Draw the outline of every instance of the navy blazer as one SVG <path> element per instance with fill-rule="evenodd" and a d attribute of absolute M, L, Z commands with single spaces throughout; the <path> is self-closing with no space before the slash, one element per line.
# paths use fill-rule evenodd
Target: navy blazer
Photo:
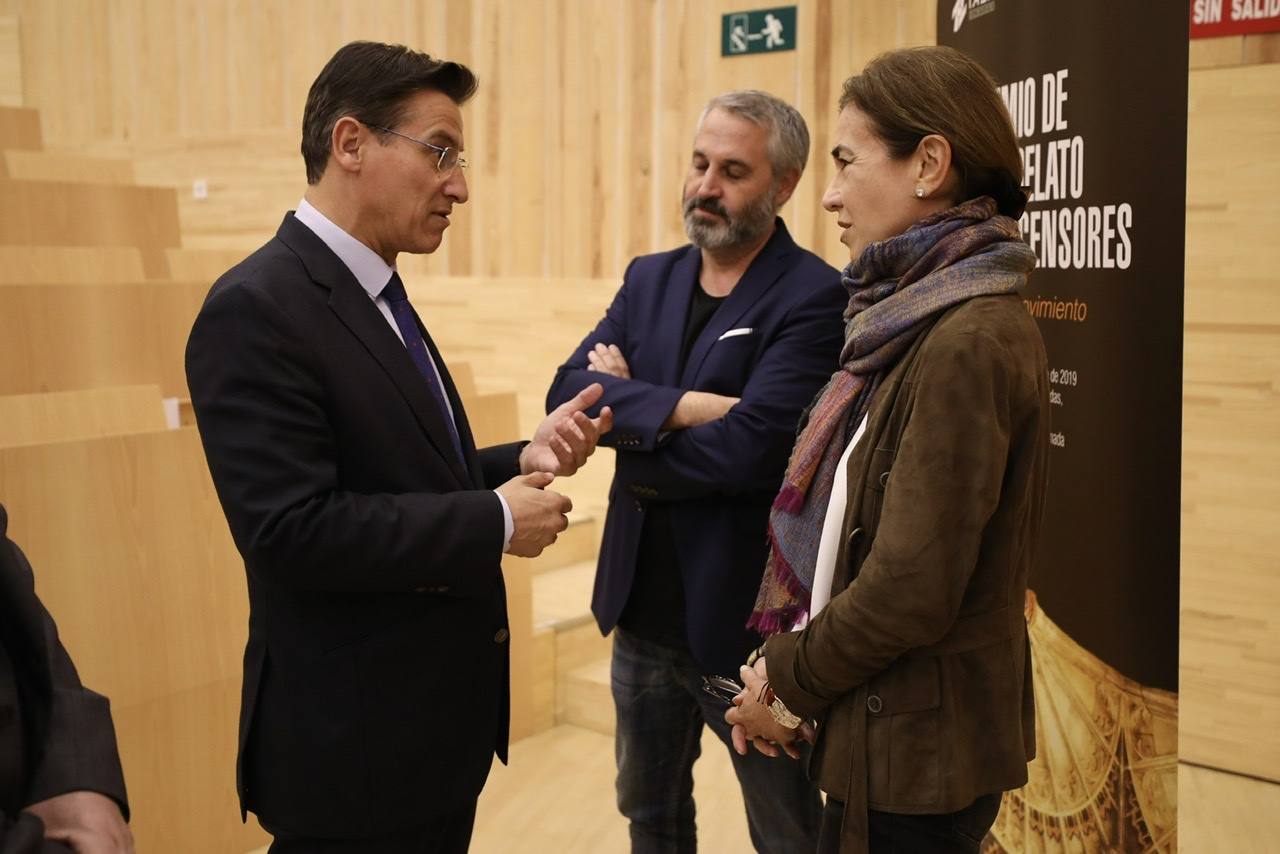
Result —
<path fill-rule="evenodd" d="M 549 411 L 595 381 L 606 389 L 601 404 L 613 407 L 616 427 L 600 441 L 614 447 L 618 453 L 591 606 L 603 634 L 616 625 L 630 594 L 646 507 L 656 502 L 678 503 L 672 525 L 685 591 L 688 640 L 692 654 L 706 672 L 735 676 L 748 651 L 759 643 L 759 636 L 746 629 L 767 555 L 767 516 L 781 483 L 800 413 L 838 366 L 847 297 L 836 270 L 796 244 L 779 218 L 773 235 L 694 342 L 683 370 L 678 364 L 691 295 L 700 275 L 701 251 L 693 246 L 636 258 L 627 269 L 622 287 L 602 320 L 558 371 L 545 402 Z M 659 428 L 688 389 L 742 398 L 724 418 L 694 428 L 664 433 Z M 630 367 L 630 380 L 587 371 L 587 351 L 597 343 L 618 345 Z"/>
<path fill-rule="evenodd" d="M 505 761 L 508 732 L 508 629 L 501 566 L 505 514 L 491 488 L 518 474 L 518 443 L 477 451 L 461 401 L 439 354 L 421 326 L 452 406 L 466 460 L 459 461 L 440 408 L 407 351 L 349 269 L 312 231 L 288 214 L 274 239 L 216 281 L 194 324 L 186 354 L 187 375 L 199 431 L 217 492 L 247 571 L 250 609 L 237 766 L 241 803 L 279 832 L 311 837 L 369 837 L 412 827 L 476 799 L 496 753 Z"/>

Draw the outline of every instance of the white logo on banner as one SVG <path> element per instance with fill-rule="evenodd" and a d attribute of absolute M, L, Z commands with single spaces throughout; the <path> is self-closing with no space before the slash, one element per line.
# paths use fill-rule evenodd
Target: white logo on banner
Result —
<path fill-rule="evenodd" d="M 995 0 L 955 0 L 951 13 L 953 24 L 953 32 L 958 32 L 966 19 L 975 19 L 995 11 Z"/>

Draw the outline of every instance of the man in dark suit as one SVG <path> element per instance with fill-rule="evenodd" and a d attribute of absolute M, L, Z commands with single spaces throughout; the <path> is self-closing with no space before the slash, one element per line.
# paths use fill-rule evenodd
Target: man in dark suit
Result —
<path fill-rule="evenodd" d="M 546 399 L 552 409 L 599 381 L 618 424 L 609 438 L 618 452 L 592 605 L 601 633 L 614 631 L 613 690 L 617 709 L 618 807 L 630 819 L 633 850 L 692 850 L 695 838 L 691 772 L 704 722 L 729 746 L 724 703 L 702 690 L 704 674 L 735 674 L 760 637 L 746 629 L 765 562 L 768 509 L 778 490 L 801 410 L 837 366 L 846 298 L 836 271 L 794 243 L 777 212 L 790 196 L 804 169 L 809 143 L 804 120 L 794 108 L 763 92 L 730 92 L 711 100 L 700 120 L 684 188 L 685 227 L 692 246 L 634 259 L 607 314 L 560 369 Z M 742 758 L 730 751 L 744 796 L 751 836 L 757 850 L 775 853 L 815 849 L 821 804 L 800 763 L 773 762 L 757 754 Z"/>
<path fill-rule="evenodd" d="M 217 280 L 195 322 L 187 348 L 187 377 L 211 473 L 248 575 L 250 621 L 241 712 L 238 782 L 242 804 L 276 837 L 272 852 L 377 852 L 466 851 L 477 799 L 495 754 L 507 760 L 509 635 L 500 555 L 536 555 L 567 526 L 568 499 L 545 489 L 554 476 L 573 474 L 611 424 L 608 411 L 591 420 L 581 411 L 599 399 L 600 387 L 586 389 L 544 420 L 531 441 L 476 450 L 463 406 L 439 353 L 413 309 L 393 265 L 399 252 L 428 253 L 439 247 L 452 207 L 467 200 L 460 107 L 477 86 L 469 69 L 398 46 L 356 42 L 339 50 L 314 81 L 305 107 L 302 148 L 310 188 L 273 240 Z"/>
<path fill-rule="evenodd" d="M 21 550 L 7 536 L 7 512 L 0 505 L 0 854 L 52 854 L 71 851 L 110 854 L 133 851 L 133 841 L 126 823 L 128 811 L 123 775 L 107 699 L 83 687 L 70 657 L 58 637 L 56 625 L 35 594 L 32 570 Z"/>

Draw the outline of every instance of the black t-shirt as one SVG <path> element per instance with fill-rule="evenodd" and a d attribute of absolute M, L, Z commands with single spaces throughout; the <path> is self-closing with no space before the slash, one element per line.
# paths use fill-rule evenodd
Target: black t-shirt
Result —
<path fill-rule="evenodd" d="M 683 578 L 671 520 L 680 507 L 672 503 L 652 502 L 647 507 L 640 540 L 633 585 L 619 621 L 621 627 L 645 640 L 675 649 L 688 649 Z M 682 371 L 694 343 L 726 297 L 711 297 L 699 285 L 693 289 L 683 336 L 679 364 Z"/>

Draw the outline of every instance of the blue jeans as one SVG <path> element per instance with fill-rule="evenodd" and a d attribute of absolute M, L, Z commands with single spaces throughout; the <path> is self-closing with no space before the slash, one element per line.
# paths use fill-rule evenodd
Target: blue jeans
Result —
<path fill-rule="evenodd" d="M 823 807 L 816 786 L 806 778 L 807 748 L 800 762 L 783 756 L 772 759 L 751 748 L 744 758 L 731 748 L 729 725 L 722 719 L 727 706 L 702 690 L 702 672 L 689 653 L 651 643 L 615 628 L 612 663 L 612 688 L 616 711 L 617 798 L 620 811 L 629 819 L 632 852 L 695 852 L 697 847 L 692 767 L 699 755 L 703 725 L 709 725 L 730 753 L 743 795 L 751 840 L 757 851 L 767 854 L 799 854 L 816 851 Z M 722 851 L 725 844 L 707 839 L 710 850 Z"/>

